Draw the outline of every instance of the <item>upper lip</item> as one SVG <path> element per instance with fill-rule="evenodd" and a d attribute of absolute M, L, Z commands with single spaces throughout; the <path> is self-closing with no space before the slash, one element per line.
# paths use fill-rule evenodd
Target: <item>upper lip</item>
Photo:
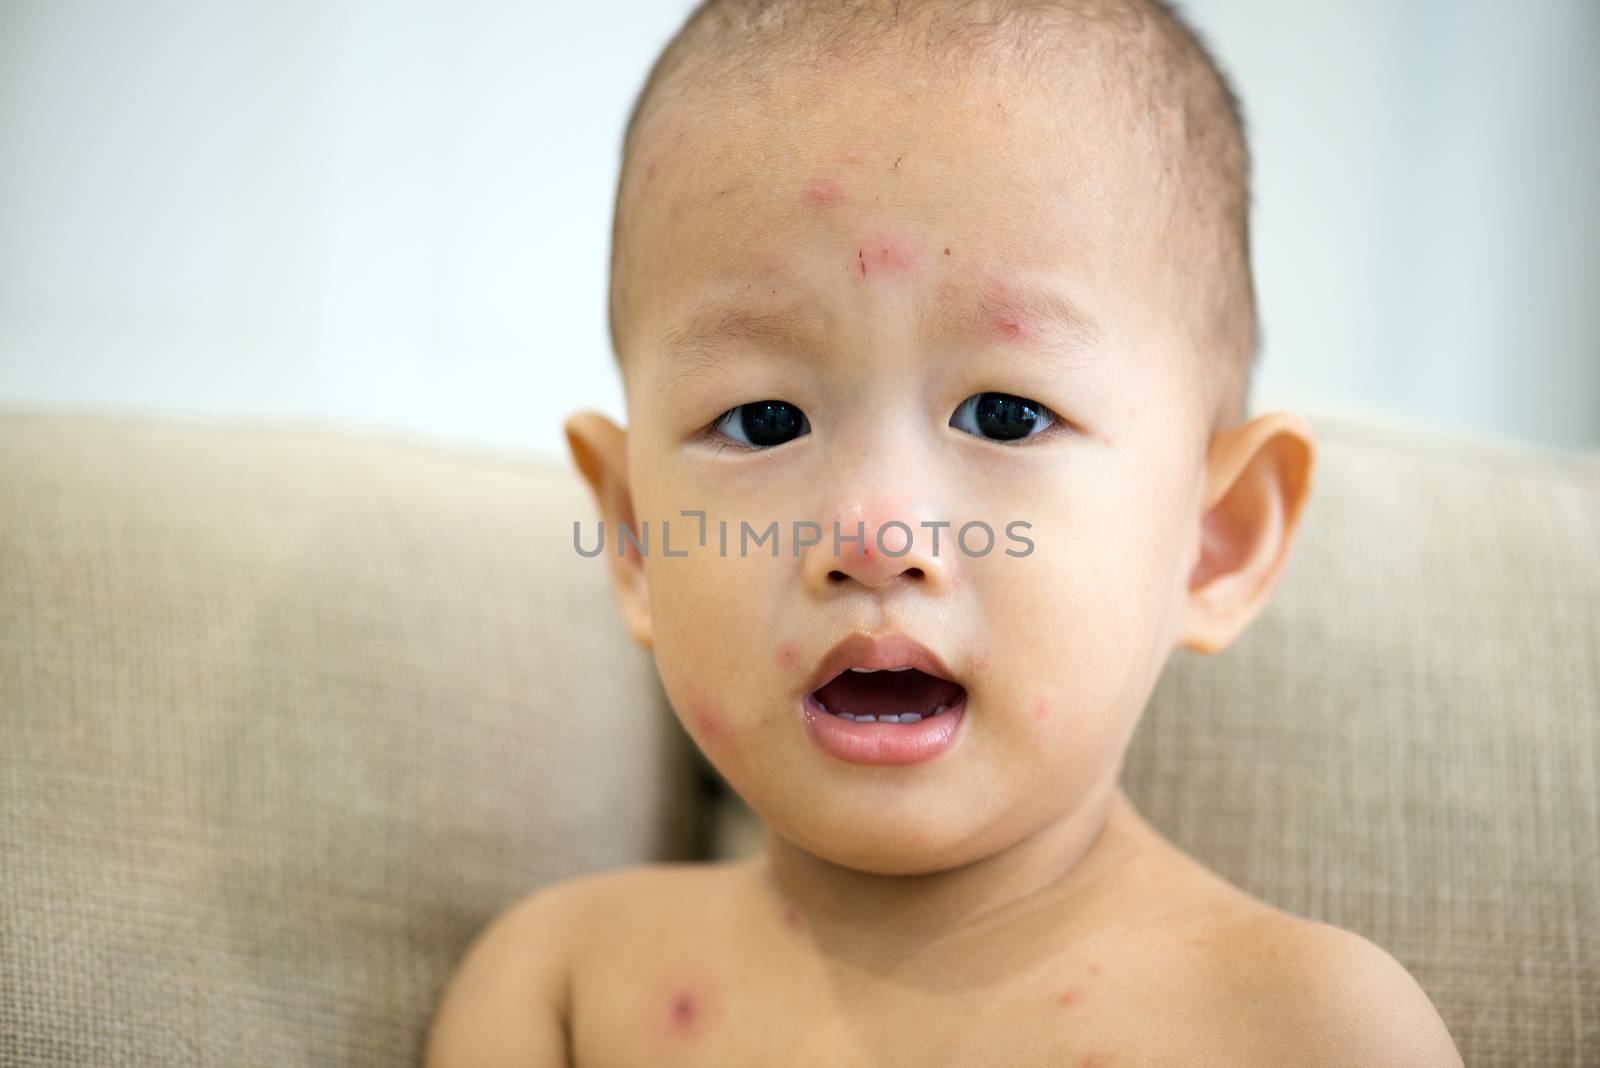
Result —
<path fill-rule="evenodd" d="M 854 632 L 839 642 L 825 655 L 809 683 L 809 691 L 815 691 L 849 668 L 883 670 L 910 667 L 952 682 L 959 682 L 936 653 L 907 635 L 896 633 L 877 636 Z"/>

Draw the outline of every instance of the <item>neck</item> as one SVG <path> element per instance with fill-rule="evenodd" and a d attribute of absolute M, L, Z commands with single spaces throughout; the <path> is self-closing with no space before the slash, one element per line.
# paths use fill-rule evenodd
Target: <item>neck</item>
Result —
<path fill-rule="evenodd" d="M 835 864 L 796 846 L 768 828 L 766 832 L 766 879 L 791 917 L 802 917 L 814 942 L 831 955 L 849 959 L 875 970 L 972 946 L 991 945 L 1009 931 L 1025 938 L 1033 928 L 1027 921 L 1046 910 L 1073 909 L 1129 852 L 1129 831 L 1138 818 L 1113 775 L 1094 787 L 1071 811 L 1009 847 L 984 858 L 939 872 L 909 875 L 876 874 Z"/>

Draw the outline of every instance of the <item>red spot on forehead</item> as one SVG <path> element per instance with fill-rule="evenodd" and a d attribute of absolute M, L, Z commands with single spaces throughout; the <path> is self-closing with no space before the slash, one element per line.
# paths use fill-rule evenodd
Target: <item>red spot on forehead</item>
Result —
<path fill-rule="evenodd" d="M 801 203 L 811 207 L 820 207 L 834 204 L 844 200 L 844 193 L 841 185 L 836 181 L 829 179 L 820 179 L 810 183 L 803 188 L 800 195 Z"/>
<path fill-rule="evenodd" d="M 1040 336 L 1038 326 L 1027 315 L 1011 284 L 1004 278 L 991 279 L 986 291 L 984 303 L 989 310 L 988 326 L 991 333 L 1001 341 L 1012 343 L 1032 342 Z"/>

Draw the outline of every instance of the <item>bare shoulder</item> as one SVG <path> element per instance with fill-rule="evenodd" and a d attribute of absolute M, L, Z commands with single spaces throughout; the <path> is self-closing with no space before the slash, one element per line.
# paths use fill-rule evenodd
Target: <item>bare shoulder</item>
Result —
<path fill-rule="evenodd" d="M 1297 917 L 1263 905 L 1240 911 L 1228 925 L 1231 948 L 1224 958 L 1228 979 L 1225 985 L 1254 1025 L 1250 1027 L 1265 1062 L 1313 1065 L 1358 1065 L 1460 1068 L 1462 1060 L 1434 1005 L 1409 972 L 1388 952 L 1359 934 L 1327 924 Z"/>
<path fill-rule="evenodd" d="M 450 1068 L 454 1065 L 565 1065 L 568 1061 L 568 1027 L 573 969 L 585 951 L 584 940 L 598 929 L 613 926 L 591 922 L 600 915 L 612 918 L 638 912 L 630 906 L 662 894 L 693 894 L 709 877 L 691 865 L 657 864 L 592 873 L 544 886 L 507 906 L 477 933 L 452 971 L 428 1029 L 425 1063 L 428 1068 Z"/>

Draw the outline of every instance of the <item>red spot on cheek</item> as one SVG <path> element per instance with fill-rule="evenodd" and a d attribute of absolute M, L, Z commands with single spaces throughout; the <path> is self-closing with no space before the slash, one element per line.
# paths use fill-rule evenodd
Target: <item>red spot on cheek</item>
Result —
<path fill-rule="evenodd" d="M 1069 990 L 1061 995 L 1058 1000 L 1061 1005 L 1070 1007 L 1077 1004 L 1082 1001 L 1084 997 L 1084 993 L 1079 990 Z"/>
<path fill-rule="evenodd" d="M 709 744 L 716 744 L 731 748 L 733 740 L 727 729 L 725 717 L 721 709 L 713 700 L 693 691 L 690 698 L 690 718 L 701 739 Z"/>
<path fill-rule="evenodd" d="M 780 666 L 790 668 L 797 666 L 800 659 L 800 650 L 799 643 L 794 640 L 786 640 L 779 645 L 777 652 L 777 659 Z"/>
<path fill-rule="evenodd" d="M 1043 722 L 1048 716 L 1048 704 L 1045 698 L 1041 695 L 1035 702 L 1033 715 L 1036 722 Z"/>
<path fill-rule="evenodd" d="M 828 206 L 839 202 L 845 197 L 842 188 L 838 182 L 832 180 L 824 179 L 812 182 L 802 190 L 800 198 L 803 204 L 813 207 Z"/>

